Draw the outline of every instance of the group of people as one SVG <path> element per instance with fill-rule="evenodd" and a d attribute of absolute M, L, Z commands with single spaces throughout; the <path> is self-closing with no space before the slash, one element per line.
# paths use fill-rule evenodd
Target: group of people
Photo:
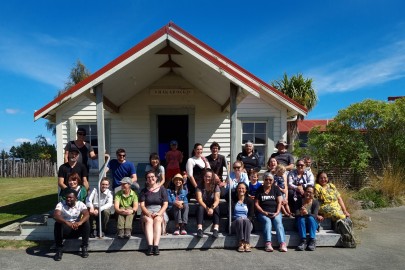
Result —
<path fill-rule="evenodd" d="M 87 153 L 79 148 L 87 145 L 71 141 L 65 149 L 65 163 L 60 166 L 58 174 L 58 184 L 60 188 L 60 200 L 55 209 L 54 216 L 56 221 L 54 233 L 56 245 L 55 260 L 61 260 L 63 253 L 63 239 L 82 236 L 81 255 L 85 258 L 89 256 L 87 250 L 89 237 L 105 236 L 112 208 L 117 218 L 117 238 L 130 238 L 134 216 L 140 206 L 141 212 L 141 222 L 148 246 L 146 255 L 159 255 L 159 244 L 161 235 L 165 232 L 169 217 L 175 221 L 174 235 L 187 235 L 187 229 L 190 199 L 195 198 L 197 202 L 196 214 L 197 228 L 196 237 L 204 237 L 203 223 L 205 218 L 212 218 L 213 226 L 212 237 L 219 238 L 220 212 L 220 198 L 228 198 L 231 191 L 232 209 L 232 218 L 231 229 L 236 235 L 239 243 L 237 250 L 241 252 L 251 252 L 250 238 L 255 218 L 262 223 L 266 251 L 273 251 L 271 229 L 275 227 L 280 251 L 287 252 L 287 247 L 282 220 L 282 216 L 295 217 L 299 234 L 302 240 L 297 250 L 315 250 L 316 244 L 315 240 L 319 222 L 326 218 L 338 219 L 350 216 L 335 186 L 329 182 L 325 172 L 319 173 L 315 184 L 313 175 L 307 160 L 298 160 L 294 165 L 294 159 L 286 150 L 287 145 L 283 140 L 277 143 L 278 152 L 272 155 L 267 164 L 268 171 L 263 174 L 262 184 L 259 180 L 260 163 L 252 143 L 247 142 L 228 173 L 229 182 L 224 180 L 224 171 L 227 167 L 226 158 L 219 154 L 220 146 L 216 141 L 210 145 L 211 154 L 207 157 L 203 156 L 203 146 L 198 143 L 194 144 L 192 155 L 187 161 L 185 170 L 180 170 L 184 154 L 178 150 L 176 141 L 170 141 L 170 149 L 166 154 L 166 168 L 161 164 L 158 153 L 151 153 L 145 172 L 145 186 L 141 189 L 138 183 L 134 164 L 126 160 L 126 153 L 124 149 L 116 150 L 116 158 L 109 162 L 108 169 L 111 173 L 112 182 L 105 176 L 98 187 L 89 192 L 88 169 L 81 161 L 85 155 L 91 158 L 96 158 L 87 147 Z M 78 139 L 82 136 L 83 130 L 78 130 Z M 98 222 L 101 214 L 101 232 Z"/>

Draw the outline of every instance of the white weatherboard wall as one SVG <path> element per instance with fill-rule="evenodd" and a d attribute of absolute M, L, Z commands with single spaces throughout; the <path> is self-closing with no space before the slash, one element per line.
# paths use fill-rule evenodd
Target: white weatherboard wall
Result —
<path fill-rule="evenodd" d="M 271 132 L 268 135 L 268 148 L 267 159 L 273 152 L 275 142 L 282 138 L 286 136 L 286 121 L 287 113 L 286 109 L 281 107 L 279 103 L 274 101 L 268 100 L 266 102 L 263 100 L 255 97 L 249 94 L 238 106 L 238 119 L 255 119 L 268 120 L 268 130 Z M 238 143 L 241 144 L 241 124 L 238 120 L 237 137 Z"/>
<path fill-rule="evenodd" d="M 229 126 L 228 113 L 221 112 L 220 105 L 215 102 L 197 89 L 193 89 L 193 94 L 186 96 L 167 96 L 151 95 L 148 88 L 133 97 L 120 107 L 120 114 L 111 114 L 111 152 L 121 147 L 126 149 L 128 159 L 136 163 L 143 162 L 148 162 L 149 153 L 158 149 L 151 149 L 151 123 L 150 114 L 151 110 L 158 111 L 160 107 L 162 111 L 181 109 L 194 111 L 194 127 L 190 126 L 189 128 L 194 130 L 194 138 L 190 138 L 190 150 L 197 141 L 205 146 L 204 154 L 209 154 L 209 146 L 213 140 L 216 140 L 224 146 L 224 150 L 229 149 Z M 173 123 L 173 128 L 176 128 L 176 123 Z"/>

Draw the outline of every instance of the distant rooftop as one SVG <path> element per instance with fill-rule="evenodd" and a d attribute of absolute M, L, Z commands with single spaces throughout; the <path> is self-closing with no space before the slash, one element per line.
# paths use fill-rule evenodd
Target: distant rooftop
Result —
<path fill-rule="evenodd" d="M 320 127 L 321 132 L 326 130 L 326 125 L 330 122 L 334 120 L 332 119 L 328 119 L 326 120 L 306 120 L 298 121 L 298 130 L 300 133 L 303 132 L 307 133 L 308 132 L 313 128 L 316 127 Z"/>

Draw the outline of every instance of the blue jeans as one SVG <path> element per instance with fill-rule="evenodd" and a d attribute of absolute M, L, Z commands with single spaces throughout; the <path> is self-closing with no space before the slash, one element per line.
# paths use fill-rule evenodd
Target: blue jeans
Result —
<path fill-rule="evenodd" d="M 296 222 L 298 230 L 299 235 L 302 239 L 306 239 L 307 231 L 308 229 L 310 239 L 315 239 L 316 235 L 316 231 L 318 227 L 318 224 L 316 220 L 313 216 L 309 215 L 305 216 L 296 216 Z"/>
<path fill-rule="evenodd" d="M 258 220 L 262 223 L 264 224 L 263 233 L 265 242 L 271 242 L 272 236 L 271 232 L 272 230 L 272 224 L 273 226 L 274 224 L 278 242 L 280 244 L 284 242 L 285 242 L 285 233 L 284 228 L 282 222 L 282 216 L 280 212 L 276 217 L 271 219 L 263 214 L 259 213 L 258 216 Z"/>

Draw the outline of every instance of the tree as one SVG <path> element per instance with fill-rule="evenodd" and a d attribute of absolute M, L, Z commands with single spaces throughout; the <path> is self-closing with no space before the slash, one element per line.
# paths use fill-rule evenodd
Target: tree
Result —
<path fill-rule="evenodd" d="M 36 137 L 36 142 L 34 143 L 28 142 L 24 142 L 18 146 L 12 146 L 10 149 L 10 156 L 16 158 L 24 158 L 26 161 L 47 159 L 53 161 L 51 162 L 56 162 L 56 147 L 53 145 L 49 145 L 45 137 L 41 135 Z"/>
<path fill-rule="evenodd" d="M 314 159 L 323 164 L 323 169 L 337 171 L 338 174 L 346 169 L 350 169 L 355 173 L 363 171 L 370 167 L 369 162 L 371 157 L 379 162 L 379 166 L 384 170 L 397 172 L 402 170 L 405 159 L 405 97 L 390 103 L 372 100 L 366 100 L 362 102 L 353 104 L 347 108 L 339 111 L 334 120 L 327 125 L 325 132 L 320 132 L 319 129 L 313 129 L 309 134 L 307 148 L 299 153 L 295 153 L 301 155 L 308 154 L 315 158 Z M 374 163 L 371 169 L 375 169 L 376 164 Z"/>
<path fill-rule="evenodd" d="M 290 79 L 285 72 L 283 78 L 280 80 L 272 81 L 271 85 L 278 90 L 300 104 L 310 111 L 314 108 L 318 100 L 316 93 L 312 85 L 312 79 L 305 79 L 302 74 L 293 75 Z M 292 146 L 298 134 L 297 125 L 298 127 L 298 121 L 304 119 L 304 115 L 298 114 L 296 120 L 287 122 L 287 142 Z"/>
<path fill-rule="evenodd" d="M 69 75 L 68 80 L 65 84 L 65 85 L 64 89 L 58 91 L 58 92 L 55 98 L 57 97 L 68 90 L 72 87 L 91 75 L 91 74 L 84 64 L 82 64 L 80 60 L 77 60 L 76 64 L 72 68 Z M 56 127 L 55 123 L 51 122 L 49 119 L 45 124 L 47 130 L 52 132 L 52 135 L 56 136 Z"/>

